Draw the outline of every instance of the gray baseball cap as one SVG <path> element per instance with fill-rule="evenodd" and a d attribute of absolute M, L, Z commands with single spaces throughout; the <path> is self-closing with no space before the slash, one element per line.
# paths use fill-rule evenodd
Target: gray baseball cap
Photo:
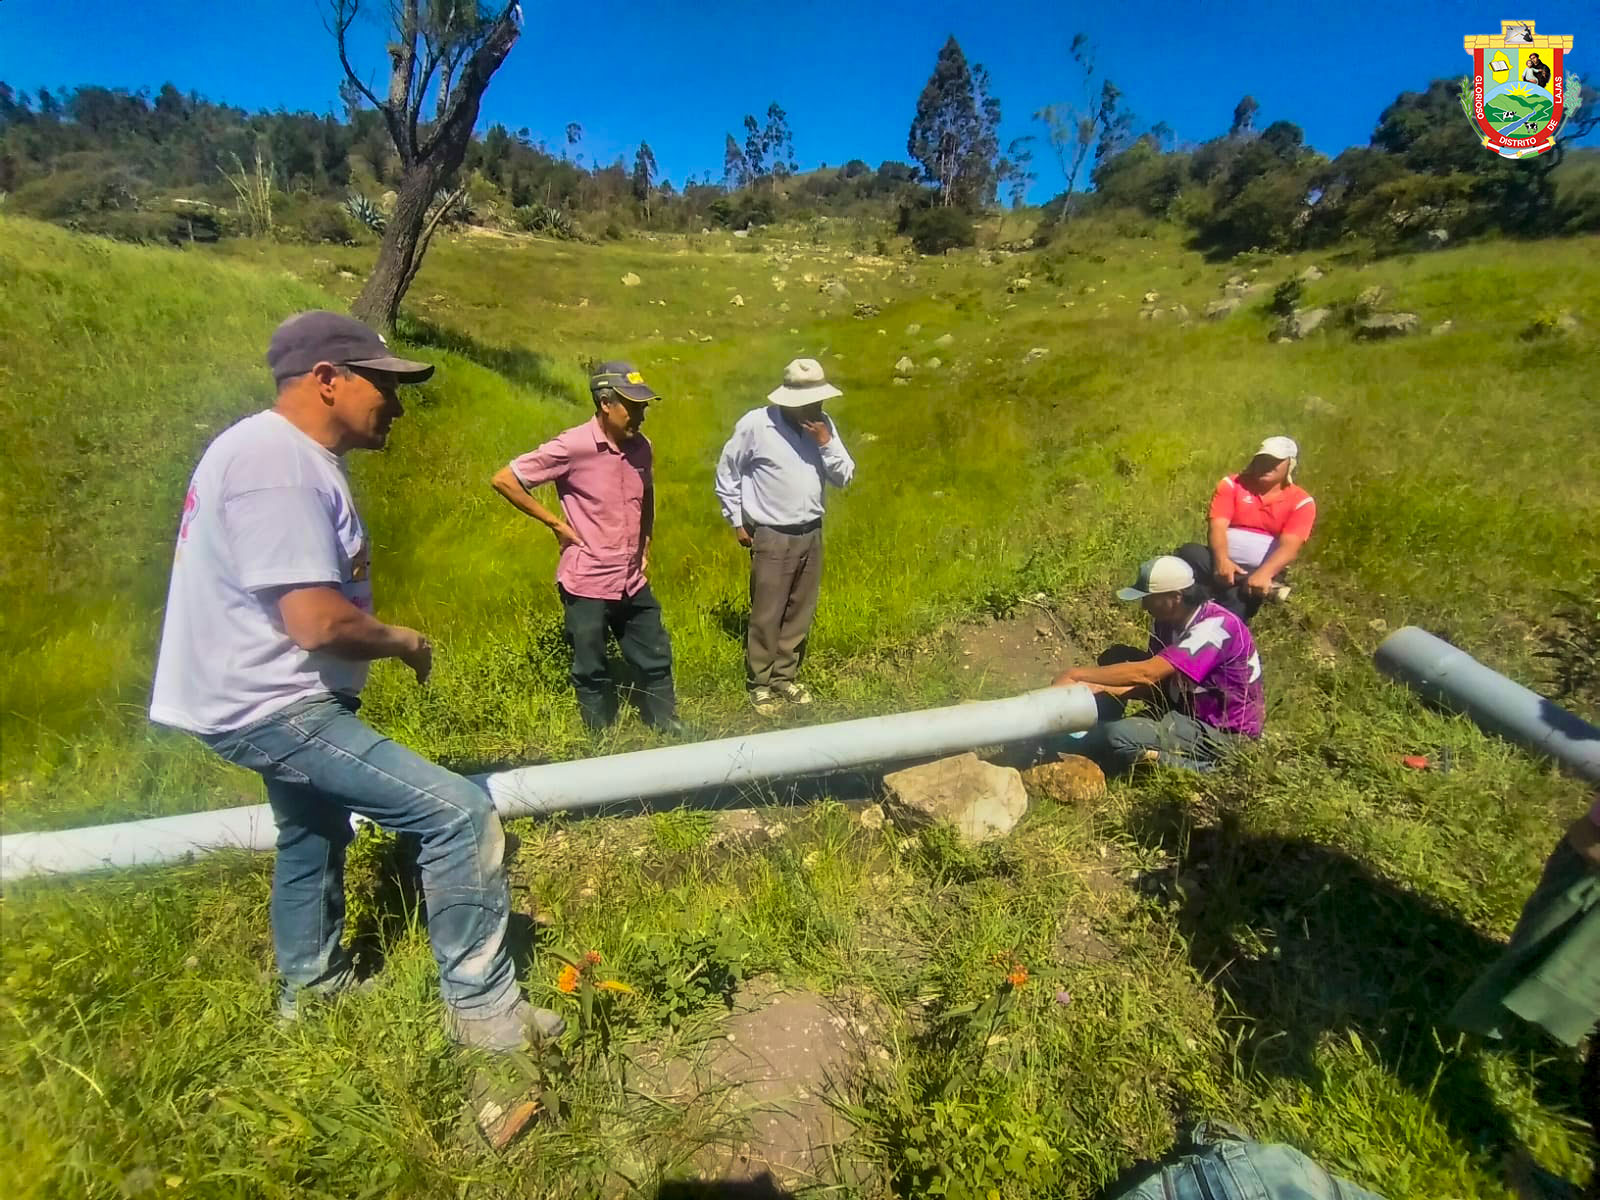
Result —
<path fill-rule="evenodd" d="M 636 402 L 649 402 L 659 399 L 659 395 L 646 383 L 637 368 L 630 362 L 615 360 L 598 363 L 593 367 L 590 377 L 590 388 L 592 393 L 607 387 L 628 400 Z"/>
<path fill-rule="evenodd" d="M 314 310 L 296 314 L 280 324 L 272 335 L 266 357 L 267 363 L 277 381 L 309 373 L 318 362 L 390 372 L 402 383 L 422 383 L 434 373 L 435 366 L 393 356 L 381 335 L 353 317 L 328 311 Z"/>

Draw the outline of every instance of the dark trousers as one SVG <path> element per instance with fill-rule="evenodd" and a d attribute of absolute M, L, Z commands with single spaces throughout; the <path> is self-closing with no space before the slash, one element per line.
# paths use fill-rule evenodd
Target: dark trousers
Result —
<path fill-rule="evenodd" d="M 793 682 L 803 660 L 809 633 L 818 603 L 823 560 L 821 525 L 798 535 L 763 526 L 752 527 L 750 595 L 751 609 L 747 633 L 747 687 L 753 688 Z"/>
<path fill-rule="evenodd" d="M 1251 595 L 1244 587 L 1242 576 L 1234 585 L 1227 587 L 1220 586 L 1215 577 L 1215 561 L 1213 553 L 1208 546 L 1197 543 L 1188 543 L 1177 548 L 1173 554 L 1188 563 L 1195 570 L 1197 581 L 1205 586 L 1210 598 L 1248 624 L 1258 611 L 1264 601 L 1263 597 Z"/>
<path fill-rule="evenodd" d="M 672 675 L 671 641 L 662 621 L 660 606 L 648 584 L 622 599 L 605 600 L 572 595 L 558 586 L 564 609 L 564 632 L 573 653 L 571 676 L 582 718 L 587 727 L 598 730 L 614 721 L 619 707 L 606 662 L 607 634 L 615 636 L 624 661 L 631 674 L 635 698 L 645 723 L 655 725 L 674 717 L 676 706 Z"/>

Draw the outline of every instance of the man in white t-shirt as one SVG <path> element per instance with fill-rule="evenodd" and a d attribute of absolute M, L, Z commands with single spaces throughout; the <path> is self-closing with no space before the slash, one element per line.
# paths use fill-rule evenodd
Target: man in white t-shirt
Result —
<path fill-rule="evenodd" d="M 476 785 L 376 733 L 355 715 L 370 661 L 399 658 L 425 683 L 432 665 L 432 647 L 419 631 L 381 622 L 373 615 L 367 534 L 355 507 L 342 459 L 353 449 L 381 450 L 402 408 L 396 388 L 429 379 L 434 367 L 393 356 L 380 336 L 355 319 L 330 312 L 305 312 L 286 320 L 273 334 L 266 358 L 279 389 L 274 407 L 243 419 L 213 440 L 195 471 L 184 502 L 150 711 L 153 721 L 193 733 L 229 761 L 261 773 L 279 830 L 270 915 L 282 986 L 279 1013 L 292 1020 L 304 993 L 332 996 L 354 984 L 353 966 L 343 944 L 345 850 L 352 837 L 351 813 L 417 838 L 430 935 L 451 1035 L 462 1044 L 492 1050 L 516 1050 L 530 1037 L 559 1036 L 561 1018 L 522 999 L 505 941 L 510 907 L 501 823 L 488 795 Z"/>

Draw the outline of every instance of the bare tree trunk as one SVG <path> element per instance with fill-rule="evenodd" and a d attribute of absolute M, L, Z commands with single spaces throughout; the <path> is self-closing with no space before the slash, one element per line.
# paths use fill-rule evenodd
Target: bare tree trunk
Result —
<path fill-rule="evenodd" d="M 424 224 L 438 184 L 438 174 L 433 164 L 419 162 L 406 172 L 397 191 L 395 211 L 389 218 L 374 267 L 351 310 L 354 316 L 380 329 L 391 329 L 404 295 L 416 272 Z"/>
<path fill-rule="evenodd" d="M 382 329 L 391 328 L 439 219 L 428 220 L 434 196 L 445 182 L 455 178 L 464 161 L 486 87 L 520 35 L 523 17 L 517 0 L 509 0 L 494 21 L 461 31 L 453 9 L 442 14 L 413 0 L 391 0 L 390 9 L 394 39 L 389 43 L 390 77 L 386 100 L 365 85 L 348 57 L 347 36 L 363 0 L 329 0 L 330 27 L 349 83 L 381 113 L 403 167 L 394 214 L 390 217 L 372 273 L 352 308 L 354 315 Z M 440 68 L 444 73 L 436 97 L 436 120 L 424 126 L 420 110 Z"/>

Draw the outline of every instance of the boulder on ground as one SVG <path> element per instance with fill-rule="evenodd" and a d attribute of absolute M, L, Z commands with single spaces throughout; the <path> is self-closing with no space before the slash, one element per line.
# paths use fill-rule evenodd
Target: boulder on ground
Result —
<path fill-rule="evenodd" d="M 642 282 L 641 278 L 634 272 L 629 272 L 621 277 L 621 281 L 625 286 L 632 287 L 639 286 Z"/>
<path fill-rule="evenodd" d="M 915 336 L 921 332 L 921 325 L 918 323 L 912 323 L 907 325 L 905 332 L 907 336 Z"/>
<path fill-rule="evenodd" d="M 1416 331 L 1420 323 L 1419 317 L 1413 313 L 1385 313 L 1371 315 L 1363 318 L 1358 322 L 1355 337 L 1366 340 L 1381 340 L 1410 334 Z"/>
<path fill-rule="evenodd" d="M 915 369 L 915 363 L 907 356 L 902 356 L 894 365 L 894 369 L 898 375 L 910 375 Z"/>
<path fill-rule="evenodd" d="M 1078 755 L 1062 754 L 1058 761 L 1043 763 L 1022 773 L 1022 781 L 1030 797 L 1046 796 L 1062 804 L 1079 804 L 1100 798 L 1106 791 L 1106 780 L 1103 770 L 1091 759 Z"/>
<path fill-rule="evenodd" d="M 935 340 L 934 344 L 942 348 L 947 348 L 953 345 L 955 340 L 953 334 L 947 332 Z"/>
<path fill-rule="evenodd" d="M 1276 331 L 1278 336 L 1292 340 L 1301 340 L 1322 327 L 1331 313 L 1331 309 L 1324 307 L 1306 309 L 1297 309 L 1280 322 Z"/>
<path fill-rule="evenodd" d="M 951 824 L 965 844 L 975 844 L 1007 835 L 1027 811 L 1028 797 L 1020 773 L 1014 768 L 993 766 L 971 752 L 891 773 L 884 778 L 886 812 L 899 828 L 912 831 L 940 822 Z"/>
<path fill-rule="evenodd" d="M 1024 363 L 1032 363 L 1046 356 L 1049 352 L 1048 348 L 1042 347 L 1032 347 L 1024 356 Z"/>
<path fill-rule="evenodd" d="M 1323 273 L 1316 265 L 1309 265 L 1297 278 L 1303 283 L 1315 282 L 1323 278 Z"/>
<path fill-rule="evenodd" d="M 1008 293 L 1018 293 L 1026 291 L 1031 285 L 1031 281 L 1025 277 L 1019 277 L 1012 280 L 1007 287 Z"/>
<path fill-rule="evenodd" d="M 1204 315 L 1210 320 L 1219 320 L 1227 317 L 1237 310 L 1241 302 L 1238 297 L 1209 301 L 1204 310 Z"/>

